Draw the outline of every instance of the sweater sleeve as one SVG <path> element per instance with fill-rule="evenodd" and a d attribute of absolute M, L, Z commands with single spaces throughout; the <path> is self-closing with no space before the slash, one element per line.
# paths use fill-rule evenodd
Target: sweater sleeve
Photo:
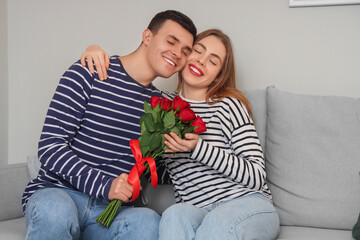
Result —
<path fill-rule="evenodd" d="M 217 147 L 200 138 L 194 150 L 191 155 L 191 158 L 211 167 L 217 171 L 242 185 L 254 190 L 260 190 L 265 183 L 266 176 L 264 159 L 260 143 L 252 120 L 246 108 L 238 101 L 234 99 L 230 99 L 230 104 L 228 112 L 227 120 L 224 120 L 222 128 L 223 128 L 224 135 L 229 135 L 231 149 L 224 150 L 224 149 Z"/>
<path fill-rule="evenodd" d="M 81 66 L 80 62 L 75 62 L 63 75 L 52 99 L 48 110 L 38 146 L 38 154 L 42 167 L 50 177 L 54 174 L 58 177 L 66 181 L 75 188 L 94 197 L 108 199 L 108 195 L 112 182 L 114 178 L 105 175 L 100 171 L 91 167 L 77 156 L 71 148 L 72 140 L 80 128 L 83 117 L 91 91 L 94 77 L 87 69 Z"/>

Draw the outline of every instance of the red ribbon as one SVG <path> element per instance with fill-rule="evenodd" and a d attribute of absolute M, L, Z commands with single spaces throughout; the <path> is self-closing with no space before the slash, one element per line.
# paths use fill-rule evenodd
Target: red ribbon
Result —
<path fill-rule="evenodd" d="M 140 142 L 139 140 L 131 139 L 130 142 L 130 147 L 133 154 L 135 158 L 136 162 L 129 174 L 127 179 L 128 183 L 132 185 L 133 187 L 133 193 L 132 200 L 130 201 L 134 201 L 139 195 L 140 189 L 140 180 L 139 178 L 146 168 L 143 164 L 147 161 L 149 166 L 151 175 L 151 184 L 156 188 L 158 180 L 155 161 L 152 157 L 147 157 L 143 158 L 142 153 L 140 149 Z"/>

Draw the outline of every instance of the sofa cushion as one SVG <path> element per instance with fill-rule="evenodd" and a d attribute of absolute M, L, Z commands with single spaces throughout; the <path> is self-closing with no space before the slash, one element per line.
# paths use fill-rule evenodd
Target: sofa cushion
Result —
<path fill-rule="evenodd" d="M 12 219 L 17 218 L 23 216 L 21 201 L 22 195 L 26 186 L 29 181 L 29 178 L 27 170 L 27 166 L 24 162 L 20 164 L 11 164 L 0 168 L 0 221 Z"/>
<path fill-rule="evenodd" d="M 266 165 L 268 182 L 273 195 L 274 204 L 278 209 L 282 225 L 291 225 L 328 228 L 345 229 L 350 230 L 356 221 L 360 208 L 360 179 L 359 175 L 360 165 L 360 99 L 346 97 L 324 96 L 308 96 L 280 91 L 270 86 L 267 90 L 267 101 L 268 117 L 266 139 Z"/>
<path fill-rule="evenodd" d="M 7 240 L 24 240 L 26 237 L 26 226 L 25 217 L 22 217 L 14 219 L 5 221 L 1 221 L 0 224 L 0 239 Z"/>
<path fill-rule="evenodd" d="M 281 226 L 279 235 L 276 240 L 354 240 L 351 236 L 351 231 L 347 230 L 324 229 L 322 228 L 299 227 L 290 226 Z"/>

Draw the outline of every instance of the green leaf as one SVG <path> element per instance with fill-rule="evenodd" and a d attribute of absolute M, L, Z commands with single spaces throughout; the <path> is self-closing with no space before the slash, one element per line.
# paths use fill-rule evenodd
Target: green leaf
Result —
<path fill-rule="evenodd" d="M 144 102 L 144 107 L 145 113 L 150 113 L 153 109 L 150 104 L 145 101 Z"/>
<path fill-rule="evenodd" d="M 153 110 L 156 112 L 160 112 L 161 111 L 160 106 L 160 104 L 158 104 Z"/>
<path fill-rule="evenodd" d="M 145 132 L 147 131 L 146 127 L 144 122 L 140 120 L 141 131 L 141 135 Z"/>
<path fill-rule="evenodd" d="M 170 111 L 166 113 L 163 120 L 164 122 L 164 126 L 167 128 L 172 128 L 175 124 L 175 113 L 172 111 Z"/>
<path fill-rule="evenodd" d="M 139 139 L 140 143 L 140 149 L 143 155 L 144 157 L 149 150 L 150 150 L 150 146 L 151 138 L 152 134 L 146 131 L 146 132 L 143 133 Z"/>
<path fill-rule="evenodd" d="M 148 132 L 144 132 L 144 134 L 141 134 L 143 135 L 139 138 L 140 144 L 141 145 L 150 145 L 151 138 L 152 134 Z"/>
<path fill-rule="evenodd" d="M 156 134 L 151 134 L 150 139 L 149 147 L 150 145 L 150 151 L 152 151 L 158 147 L 162 145 L 162 138 L 160 134 L 158 134 L 154 133 Z"/>
<path fill-rule="evenodd" d="M 150 148 L 148 145 L 144 146 L 140 145 L 140 149 L 142 153 L 143 157 L 147 156 L 148 152 L 149 152 Z"/>
<path fill-rule="evenodd" d="M 181 133 L 182 138 L 184 138 L 185 134 L 188 133 L 193 133 L 195 129 L 195 127 L 193 127 L 185 126 Z"/>
<path fill-rule="evenodd" d="M 188 126 L 184 127 L 184 129 L 182 130 L 182 134 L 189 133 L 193 133 L 194 131 L 194 127 L 189 127 Z"/>
<path fill-rule="evenodd" d="M 144 109 L 146 114 L 152 114 L 154 122 L 159 122 L 161 118 L 160 116 L 161 114 L 160 104 L 158 105 L 154 108 L 151 107 L 151 105 L 149 105 L 145 100 L 144 105 Z"/>
<path fill-rule="evenodd" d="M 141 155 L 145 157 L 149 151 L 150 149 L 149 145 L 141 145 L 140 143 L 140 149 L 142 153 L 143 154 Z"/>
<path fill-rule="evenodd" d="M 181 137 L 181 132 L 176 126 L 172 128 L 171 127 L 170 131 L 173 132 L 180 137 Z"/>
<path fill-rule="evenodd" d="M 143 122 L 145 126 L 145 128 L 146 128 L 148 132 L 154 132 L 155 130 L 154 124 L 154 120 L 152 114 L 150 113 L 145 113 L 142 117 L 141 115 L 140 122 L 140 126 Z"/>
<path fill-rule="evenodd" d="M 166 141 L 166 137 L 165 139 L 164 135 L 160 135 L 162 136 L 162 145 L 161 146 L 163 150 L 169 149 L 170 148 L 166 145 L 165 145 L 164 141 Z M 170 130 L 169 131 L 170 133 Z"/>
<path fill-rule="evenodd" d="M 154 122 L 161 122 L 161 114 L 159 110 L 159 112 L 154 110 L 152 112 L 151 110 L 152 117 L 153 115 Z M 159 105 L 156 107 L 157 108 Z"/>
<path fill-rule="evenodd" d="M 152 151 L 156 154 L 159 154 L 162 150 L 163 152 L 163 146 L 161 145 L 159 146 L 155 149 Z"/>
<path fill-rule="evenodd" d="M 175 126 L 181 131 L 183 130 L 185 125 L 181 122 L 177 122 Z"/>
<path fill-rule="evenodd" d="M 164 128 L 164 126 L 162 122 L 156 122 L 154 125 L 156 133 L 157 132 L 162 132 Z"/>

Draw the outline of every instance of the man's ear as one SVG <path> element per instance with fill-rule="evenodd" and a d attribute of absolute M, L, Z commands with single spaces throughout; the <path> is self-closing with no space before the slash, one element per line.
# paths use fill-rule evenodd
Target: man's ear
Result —
<path fill-rule="evenodd" d="M 147 46 L 149 43 L 153 35 L 151 31 L 152 30 L 147 29 L 143 31 L 142 38 L 143 43 Z"/>

